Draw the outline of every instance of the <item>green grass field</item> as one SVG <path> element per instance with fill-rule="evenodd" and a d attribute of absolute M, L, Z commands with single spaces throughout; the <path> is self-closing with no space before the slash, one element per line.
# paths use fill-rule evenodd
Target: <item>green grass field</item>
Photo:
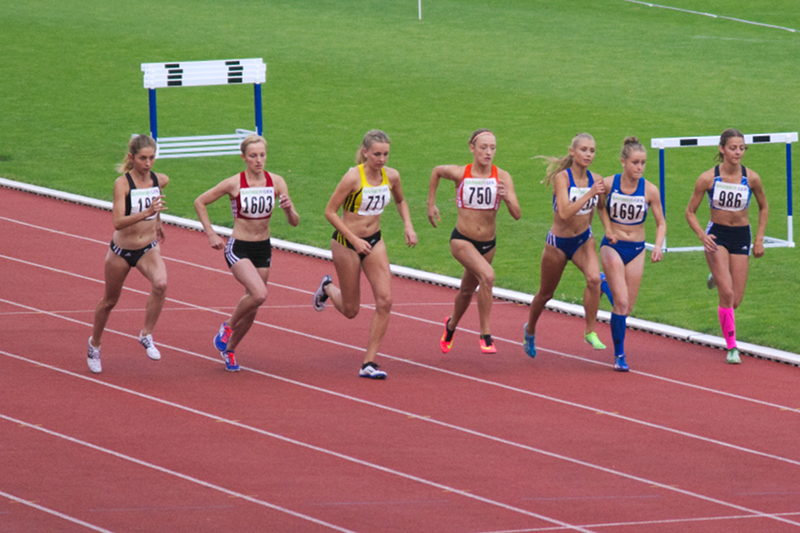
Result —
<path fill-rule="evenodd" d="M 4 4 L 0 43 L 4 52 L 0 68 L 0 176 L 110 200 L 114 166 L 123 155 L 129 134 L 148 132 L 147 96 L 139 66 L 143 62 L 261 57 L 269 64 L 264 94 L 266 135 L 270 143 L 268 168 L 286 177 L 303 223 L 292 229 L 279 217 L 272 228 L 276 236 L 327 248 L 330 230 L 321 213 L 331 191 L 348 166 L 364 131 L 381 127 L 393 138 L 391 165 L 400 170 L 421 243 L 414 249 L 404 248 L 398 216 L 389 211 L 383 223 L 392 262 L 454 276 L 461 273 L 446 244 L 456 215 L 451 193 L 440 187 L 439 204 L 444 220 L 437 230 L 427 224 L 425 203 L 430 170 L 435 164 L 468 162 L 467 136 L 477 127 L 492 127 L 498 138 L 497 163 L 513 175 L 524 214 L 519 222 L 500 212 L 496 264 L 498 286 L 531 293 L 537 285 L 539 257 L 552 216 L 549 190 L 540 184 L 545 168 L 535 154 L 562 155 L 573 135 L 584 130 L 596 136 L 599 153 L 592 170 L 605 176 L 619 171 L 618 151 L 625 135 L 636 135 L 649 147 L 650 138 L 717 134 L 729 126 L 751 133 L 800 130 L 797 59 L 800 55 L 800 34 L 615 0 L 584 2 L 524 0 L 424 0 L 424 19 L 419 21 L 414 0 L 239 1 L 167 0 L 121 4 L 90 0 L 34 0 Z M 799 249 L 768 249 L 764 259 L 753 260 L 746 298 L 737 316 L 739 339 L 800 353 L 795 301 Z M 706 268 L 701 253 L 675 253 L 659 264 L 648 264 L 635 316 L 718 335 L 715 292 L 705 289 Z M 161 136 L 225 133 L 252 125 L 251 87 L 166 88 L 158 91 Z M 240 170 L 240 160 L 233 156 L 159 161 L 156 168 L 173 178 L 167 193 L 171 214 L 193 217 L 192 199 L 218 180 Z M 713 147 L 669 150 L 667 198 L 668 242 L 672 246 L 696 244 L 682 216 L 696 175 L 713 165 Z M 663 0 L 670 5 L 800 29 L 796 0 L 757 3 L 740 0 Z M 783 145 L 753 146 L 744 161 L 763 176 L 771 209 L 767 235 L 786 238 L 786 201 Z M 556 298 L 579 303 L 583 279 L 569 266 Z M 220 201 L 211 212 L 217 223 L 230 224 L 228 209 Z M 657 182 L 657 152 L 650 151 L 649 178 Z"/>

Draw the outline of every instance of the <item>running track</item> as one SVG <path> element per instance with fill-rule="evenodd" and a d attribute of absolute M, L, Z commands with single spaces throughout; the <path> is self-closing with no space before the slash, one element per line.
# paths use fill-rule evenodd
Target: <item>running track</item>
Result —
<path fill-rule="evenodd" d="M 240 289 L 201 233 L 169 226 L 163 252 L 169 271 L 168 300 L 155 334 L 163 359 L 150 362 L 136 341 L 149 285 L 133 271 L 103 340 L 103 375 L 90 375 L 84 360 L 94 307 L 102 292 L 102 261 L 112 229 L 109 212 L 12 190 L 0 189 L 0 465 L 0 531 L 433 531 L 440 532 L 601 531 L 605 532 L 800 531 L 800 399 L 797 367 L 746 357 L 741 367 L 723 364 L 723 352 L 635 331 L 628 332 L 630 374 L 611 371 L 611 351 L 595 352 L 582 342 L 582 319 L 548 312 L 539 327 L 540 356 L 530 360 L 518 344 L 528 307 L 497 301 L 492 312 L 498 355 L 480 356 L 477 345 L 477 310 L 470 309 L 447 357 L 437 350 L 442 321 L 452 305 L 453 289 L 394 278 L 395 309 L 379 362 L 390 372 L 386 382 L 356 378 L 371 313 L 369 306 L 351 322 L 329 309 L 315 314 L 309 298 L 321 275 L 332 272 L 331 262 L 275 250 L 267 303 L 237 353 L 244 371 L 228 374 L 210 342 L 215 329 L 240 296 Z"/>

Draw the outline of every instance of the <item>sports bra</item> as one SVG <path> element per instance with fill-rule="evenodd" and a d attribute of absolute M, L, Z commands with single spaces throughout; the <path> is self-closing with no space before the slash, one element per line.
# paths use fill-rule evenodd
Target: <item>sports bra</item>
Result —
<path fill-rule="evenodd" d="M 626 225 L 634 225 L 643 224 L 647 216 L 648 206 L 645 195 L 645 187 L 646 181 L 643 177 L 639 178 L 636 190 L 631 194 L 626 194 L 622 192 L 620 186 L 621 174 L 616 174 L 613 179 L 613 183 L 609 194 L 606 208 L 610 218 L 613 222 Z"/>
<path fill-rule="evenodd" d="M 593 175 L 587 169 L 588 187 L 578 187 L 575 183 L 571 168 L 566 168 L 569 181 L 568 196 L 570 203 L 574 203 L 582 196 L 591 189 L 594 183 Z M 594 195 L 587 201 L 576 214 L 577 215 L 591 214 L 597 203 L 598 199 L 597 195 Z M 557 204 L 555 194 L 553 196 L 553 208 L 554 212 L 557 212 Z"/>
<path fill-rule="evenodd" d="M 457 206 L 461 208 L 481 210 L 498 210 L 500 201 L 497 193 L 498 175 L 498 170 L 496 166 L 492 164 L 490 177 L 486 178 L 482 178 L 472 177 L 472 163 L 465 166 L 462 179 L 457 186 L 456 196 Z"/>
<path fill-rule="evenodd" d="M 742 175 L 740 183 L 735 183 L 725 182 L 720 174 L 719 165 L 716 165 L 714 169 L 714 178 L 711 189 L 708 190 L 708 196 L 710 208 L 713 209 L 729 211 L 742 211 L 748 208 L 751 200 L 752 192 L 748 181 L 746 168 L 742 166 Z"/>
<path fill-rule="evenodd" d="M 384 168 L 381 168 L 381 173 L 382 179 L 380 184 L 375 186 L 369 184 L 364 168 L 364 163 L 357 166 L 360 177 L 360 185 L 359 189 L 348 194 L 343 204 L 343 209 L 364 216 L 369 216 L 380 215 L 388 204 L 391 198 L 390 185 L 387 174 Z"/>
<path fill-rule="evenodd" d="M 231 206 L 233 218 L 263 219 L 267 219 L 271 217 L 275 202 L 275 193 L 272 178 L 268 172 L 263 171 L 266 181 L 266 186 L 256 187 L 249 186 L 247 180 L 245 171 L 240 173 L 240 186 L 238 195 L 231 198 Z"/>
<path fill-rule="evenodd" d="M 150 176 L 152 183 L 151 187 L 141 189 L 137 188 L 132 177 L 129 172 L 124 173 L 129 186 L 129 190 L 126 194 L 125 199 L 125 215 L 127 216 L 145 211 L 149 208 L 154 200 L 161 195 L 161 190 L 158 183 L 157 175 L 152 171 L 150 171 Z M 145 218 L 145 220 L 152 220 L 156 218 L 156 213 Z"/>

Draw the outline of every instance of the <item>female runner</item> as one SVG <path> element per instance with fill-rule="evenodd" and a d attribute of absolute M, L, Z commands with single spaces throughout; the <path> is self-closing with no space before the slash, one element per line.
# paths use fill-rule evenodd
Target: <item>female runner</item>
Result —
<path fill-rule="evenodd" d="M 435 228 L 441 217 L 436 203 L 436 192 L 441 179 L 451 180 L 455 185 L 458 214 L 455 229 L 451 232 L 450 243 L 451 253 L 464 268 L 459 291 L 456 296 L 452 313 L 444 322 L 444 331 L 440 340 L 441 353 L 447 353 L 452 349 L 455 330 L 461 318 L 467 309 L 477 287 L 480 328 L 479 348 L 483 354 L 495 354 L 497 350 L 491 336 L 490 315 L 495 274 L 491 264 L 496 251 L 496 216 L 502 199 L 513 218 L 518 220 L 522 215 L 510 174 L 493 164 L 497 144 L 495 136 L 489 129 L 478 129 L 469 138 L 469 148 L 473 155 L 473 163 L 465 165 L 441 165 L 434 168 L 430 179 L 428 199 L 428 219 Z"/>
<path fill-rule="evenodd" d="M 223 322 L 213 340 L 214 346 L 219 352 L 229 372 L 240 370 L 235 353 L 236 348 L 253 324 L 259 308 L 266 300 L 271 261 L 270 222 L 274 208 L 279 207 L 283 210 L 289 224 L 296 227 L 301 219 L 293 206 L 284 177 L 264 170 L 267 154 L 267 141 L 259 135 L 248 135 L 241 144 L 241 157 L 247 167 L 244 171 L 224 179 L 195 199 L 194 206 L 213 249 L 225 251 L 224 256 L 227 264 L 235 278 L 243 286 L 245 291 L 228 320 Z M 229 196 L 234 223 L 232 235 L 226 243 L 212 228 L 207 206 L 225 195 Z"/>
<path fill-rule="evenodd" d="M 718 318 L 726 344 L 727 353 L 726 362 L 738 365 L 741 361 L 736 341 L 735 310 L 742 302 L 748 275 L 751 244 L 751 232 L 748 210 L 751 198 L 755 196 L 759 208 L 758 225 L 752 247 L 753 254 L 757 259 L 764 255 L 764 238 L 768 215 L 768 205 L 759 174 L 741 165 L 741 160 L 747 148 L 743 134 L 735 129 L 727 129 L 721 133 L 717 157 L 719 164 L 701 174 L 696 181 L 693 193 L 685 212 L 687 222 L 703 244 L 706 259 L 711 271 L 711 280 L 716 284 L 718 292 Z M 704 232 L 695 215 L 704 194 L 708 195 L 710 210 L 710 220 Z"/>
<path fill-rule="evenodd" d="M 408 246 L 416 246 L 417 239 L 410 216 L 409 208 L 403 194 L 399 172 L 395 169 L 386 166 L 390 150 L 390 139 L 382 130 L 370 130 L 364 137 L 356 153 L 356 165 L 346 172 L 336 187 L 325 209 L 325 217 L 334 227 L 331 243 L 332 256 L 340 286 L 333 284 L 331 276 L 324 276 L 313 296 L 313 307 L 321 312 L 329 298 L 336 309 L 348 319 L 356 318 L 360 308 L 360 277 L 362 270 L 371 285 L 375 302 L 375 313 L 371 322 L 368 343 L 359 373 L 360 378 L 385 379 L 388 375 L 374 360 L 387 329 L 392 305 L 390 267 L 385 244 L 381 237 L 380 224 L 381 215 L 392 198 L 404 224 L 405 239 Z"/>

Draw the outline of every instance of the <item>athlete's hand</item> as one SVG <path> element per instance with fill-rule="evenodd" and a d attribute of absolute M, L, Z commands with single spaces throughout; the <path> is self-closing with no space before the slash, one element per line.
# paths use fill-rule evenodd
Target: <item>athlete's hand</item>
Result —
<path fill-rule="evenodd" d="M 293 204 L 290 197 L 289 196 L 285 194 L 281 194 L 280 196 L 279 194 L 279 205 L 281 209 L 287 210 L 292 208 Z"/>
<path fill-rule="evenodd" d="M 757 240 L 753 245 L 753 249 L 752 247 L 754 257 L 759 258 L 763 256 L 765 252 L 765 248 L 763 242 L 764 241 L 759 241 Z"/>
<path fill-rule="evenodd" d="M 218 250 L 222 250 L 224 247 L 224 242 L 219 235 L 213 233 L 208 235 L 209 243 L 212 248 Z"/>
<path fill-rule="evenodd" d="M 595 180 L 591 188 L 591 192 L 595 195 L 605 194 L 606 190 L 604 180 L 599 179 Z"/>
<path fill-rule="evenodd" d="M 150 206 L 146 211 L 148 217 L 153 216 L 162 211 L 167 210 L 167 207 L 165 201 L 165 196 L 161 195 L 156 197 L 155 197 Z"/>
<path fill-rule="evenodd" d="M 405 233 L 405 237 L 407 245 L 407 246 L 412 247 L 414 247 L 417 243 L 418 242 L 416 232 L 412 229 L 406 229 Z"/>
<path fill-rule="evenodd" d="M 355 241 L 351 242 L 355 250 L 359 254 L 365 256 L 372 252 L 372 247 L 365 239 L 356 238 Z"/>
<path fill-rule="evenodd" d="M 437 227 L 437 223 L 441 221 L 440 213 L 436 205 L 432 205 L 428 207 L 428 219 L 430 223 L 431 223 L 433 227 Z"/>
<path fill-rule="evenodd" d="M 706 252 L 713 253 L 717 251 L 716 236 L 709 234 L 704 234 L 703 241 L 704 249 Z"/>
<path fill-rule="evenodd" d="M 663 258 L 663 250 L 659 247 L 654 247 L 651 253 L 651 262 L 655 263 L 661 261 Z"/>

